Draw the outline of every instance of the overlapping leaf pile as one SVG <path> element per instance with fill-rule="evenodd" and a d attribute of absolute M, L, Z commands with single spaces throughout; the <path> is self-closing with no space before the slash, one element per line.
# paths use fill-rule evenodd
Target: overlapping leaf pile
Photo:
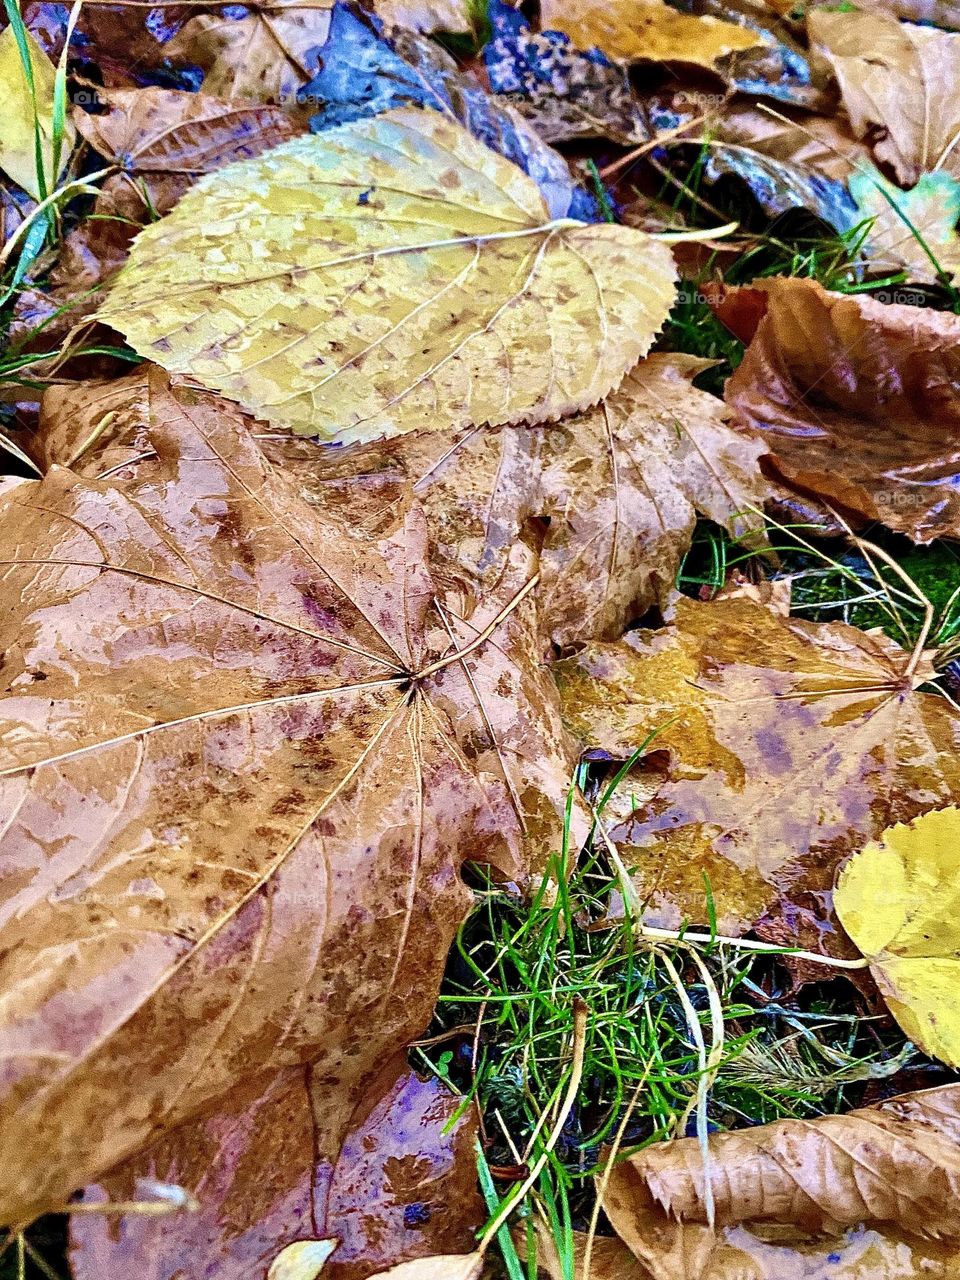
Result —
<path fill-rule="evenodd" d="M 890 1012 L 923 1051 L 960 1063 L 956 927 L 960 713 L 938 688 L 937 654 L 843 624 L 798 621 L 780 596 L 756 587 L 691 601 L 673 590 L 700 516 L 763 556 L 768 501 L 862 526 L 875 521 L 918 542 L 958 536 L 958 317 L 861 295 L 877 270 L 946 290 L 957 263 L 959 113 L 942 89 L 960 70 L 958 15 L 874 4 L 867 11 L 794 13 L 748 0 L 540 4 L 538 22 L 493 0 L 475 68 L 463 68 L 430 33 L 477 33 L 475 12 L 458 3 L 350 5 L 274 0 L 249 6 L 168 6 L 161 17 L 92 2 L 66 24 L 41 3 L 0 33 L 0 84 L 20 96 L 14 125 L 0 125 L 0 166 L 18 188 L 4 192 L 12 327 L 46 386 L 36 425 L 22 387 L 8 397 L 32 428 L 9 438 L 41 477 L 10 484 L 0 507 L 2 678 L 0 1218 L 15 1229 L 81 1195 L 70 1244 L 77 1279 L 351 1280 L 479 1276 L 475 1111 L 411 1070 L 405 1052 L 430 1022 L 449 945 L 473 904 L 461 871 L 473 862 L 525 893 L 562 848 L 571 864 L 599 826 L 623 878 L 617 898 L 656 930 L 702 924 L 868 965 Z M 580 1263 L 600 1277 L 956 1276 L 960 1237 L 950 1206 L 960 1181 L 959 1085 L 950 1084 L 820 1119 L 659 1144 L 613 1166 L 604 1205 L 619 1240 L 576 1242 Z M 715 312 L 747 348 L 721 399 L 694 384 L 715 362 L 654 347 L 674 303 L 678 271 L 660 205 L 582 181 L 551 141 L 640 147 L 606 171 L 665 162 L 702 143 L 706 182 L 743 181 L 769 216 L 804 207 L 855 241 L 850 295 L 783 275 L 708 292 Z M 572 789 L 580 752 L 618 778 L 599 816 Z M 96 327 L 91 360 L 49 355 L 79 318 Z M 60 188 L 75 183 L 58 257 L 45 252 Z M 69 68 L 72 120 L 35 130 L 61 103 Z M 145 362 L 128 372 L 112 358 L 122 337 Z M 545 1241 L 539 1261 L 551 1276 L 564 1270 Z"/>

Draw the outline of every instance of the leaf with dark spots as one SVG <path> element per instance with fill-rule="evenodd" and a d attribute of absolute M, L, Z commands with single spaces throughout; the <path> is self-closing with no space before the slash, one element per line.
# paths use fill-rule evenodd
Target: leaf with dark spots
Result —
<path fill-rule="evenodd" d="M 535 32 L 519 10 L 499 0 L 489 0 L 488 11 L 493 36 L 482 52 L 491 88 L 503 102 L 516 108 L 548 142 L 584 137 L 602 137 L 627 145 L 646 141 L 652 134 L 642 105 L 632 87 L 626 67 L 607 58 L 600 50 L 582 52 L 575 48 L 567 35 L 557 31 Z"/>
<path fill-rule="evenodd" d="M 351 4 L 338 0 L 332 11 L 329 35 L 319 54 L 319 70 L 298 95 L 298 101 L 314 109 L 310 125 L 316 131 L 406 105 L 415 105 L 452 115 L 486 145 L 521 167 L 540 187 L 553 217 L 570 216 L 589 221 L 598 217 L 595 202 L 573 181 L 566 161 L 550 147 L 508 106 L 500 105 L 486 93 L 475 76 L 459 67 L 453 58 L 428 38 L 399 28 L 385 31 L 381 23 Z"/>
<path fill-rule="evenodd" d="M 771 471 L 799 494 L 821 500 L 860 524 L 877 520 L 923 544 L 939 536 L 960 536 L 960 454 L 957 445 L 960 404 L 956 391 L 960 370 L 960 318 L 940 312 L 826 291 L 814 280 L 775 278 L 718 294 L 716 313 L 749 347 L 724 394 L 738 424 L 760 435 L 768 445 Z"/>
<path fill-rule="evenodd" d="M 220 1280 L 262 1280 L 273 1258 L 293 1240 L 333 1238 L 338 1243 L 323 1271 L 323 1280 L 361 1280 L 389 1264 L 441 1252 L 468 1251 L 484 1215 L 475 1175 L 476 1115 L 435 1079 L 420 1080 L 400 1058 L 388 1065 L 332 1113 L 325 1094 L 331 1083 L 309 1069 L 291 1068 L 232 1094 L 221 1111 L 176 1130 L 84 1192 L 83 1203 L 149 1199 L 152 1184 L 175 1184 L 195 1199 L 198 1210 L 156 1217 L 132 1213 L 118 1220 L 94 1214 L 73 1217 L 71 1260 L 75 1280 L 99 1280 L 106 1275 L 133 1275 L 139 1280 L 173 1280 L 186 1274 L 205 1274 Z"/>
<path fill-rule="evenodd" d="M 627 623 L 666 598 L 693 532 L 698 511 L 740 535 L 756 529 L 768 487 L 758 468 L 759 441 L 729 429 L 722 402 L 691 384 L 708 363 L 689 356 L 653 355 L 637 367 L 602 405 L 546 427 L 458 433 L 420 432 L 393 444 L 321 453 L 314 446 L 277 435 L 263 443 L 269 456 L 319 494 L 350 476 L 381 473 L 390 460 L 403 469 L 426 513 L 431 537 L 431 565 L 439 583 L 452 584 L 475 605 L 500 585 L 520 537 L 539 548 L 541 581 L 538 591 L 544 635 L 561 647 L 592 638 L 619 635 Z"/>
<path fill-rule="evenodd" d="M 109 417 L 82 455 L 87 477 L 60 467 L 11 491 L 2 508 L 4 721 L 0 731 L 6 823 L 1 842 L 7 916 L 0 978 L 9 1001 L 0 1034 L 4 1064 L 1 1133 L 10 1158 L 0 1176 L 0 1217 L 24 1221 L 182 1124 L 218 1112 L 231 1093 L 295 1063 L 313 1062 L 332 1116 L 352 1111 L 370 1074 L 423 1030 L 431 1014 L 447 947 L 471 900 L 457 873 L 465 858 L 482 858 L 509 878 L 523 878 L 560 847 L 571 760 L 551 681 L 536 661 L 535 558 L 519 544 L 509 572 L 469 623 L 435 603 L 422 513 L 408 497 L 376 542 L 357 526 L 343 499 L 308 504 L 292 479 L 267 462 L 241 414 L 212 396 L 171 388 L 154 369 L 141 393 L 141 420 L 119 414 L 114 424 L 146 446 L 117 464 Z M 329 621 L 321 628 L 304 606 L 304 595 L 323 604 Z M 482 740 L 486 744 L 469 763 L 463 746 Z"/>
<path fill-rule="evenodd" d="M 623 762 L 641 747 L 651 753 L 627 775 L 605 810 L 611 837 L 619 848 L 651 924 L 677 928 L 684 920 L 707 924 L 706 875 L 715 898 L 719 932 L 740 934 L 761 919 L 774 932 L 778 911 L 793 911 L 793 926 L 776 938 L 831 953 L 848 953 L 830 908 L 830 892 L 839 862 L 892 824 L 949 801 L 960 786 L 960 718 L 947 700 L 918 686 L 933 675 L 927 658 L 909 670 L 909 655 L 891 641 L 842 624 L 814 624 L 783 616 L 754 599 L 732 596 L 709 604 L 678 600 L 674 624 L 664 630 L 631 632 L 621 643 L 592 645 L 554 666 L 567 722 L 585 744 Z"/>

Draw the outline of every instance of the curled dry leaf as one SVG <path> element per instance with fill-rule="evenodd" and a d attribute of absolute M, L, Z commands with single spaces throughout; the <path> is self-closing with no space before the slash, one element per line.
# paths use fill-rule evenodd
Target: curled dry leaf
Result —
<path fill-rule="evenodd" d="M 779 277 L 724 291 L 715 304 L 721 319 L 750 346 L 742 362 L 726 385 L 725 397 L 734 411 L 734 422 L 756 431 L 768 444 L 772 473 L 803 495 L 824 501 L 858 523 L 878 520 L 923 544 L 938 536 L 960 536 L 960 451 L 957 444 L 960 404 L 955 388 L 960 377 L 960 317 L 920 308 L 829 292 L 814 281 Z"/>
<path fill-rule="evenodd" d="M 758 528 L 767 486 L 756 464 L 761 442 L 728 428 L 723 403 L 690 383 L 710 363 L 691 356 L 653 355 L 637 366 L 601 405 L 545 428 L 476 429 L 465 434 L 421 431 L 385 447 L 318 453 L 314 444 L 278 437 L 263 442 L 267 455 L 307 486 L 322 489 L 338 476 L 375 474 L 390 462 L 401 465 L 426 513 L 431 535 L 431 566 L 436 577 L 476 603 L 501 584 L 514 545 L 536 522 L 541 580 L 538 590 L 543 634 L 560 647 L 603 636 L 618 636 L 628 622 L 667 598 L 700 512 L 740 536 Z"/>
<path fill-rule="evenodd" d="M 923 1275 L 931 1280 L 952 1280 L 960 1266 L 960 1237 L 953 1205 L 960 1190 L 960 1085 L 950 1085 L 900 1096 L 841 1116 L 791 1120 L 710 1137 L 707 1174 L 699 1142 L 693 1138 L 652 1146 L 614 1167 L 603 1205 L 613 1225 L 654 1280 L 777 1280 L 831 1276 L 841 1280 L 900 1280 Z M 717 1225 L 709 1227 L 704 1178 L 709 1177 Z"/>
<path fill-rule="evenodd" d="M 486 1214 L 476 1186 L 476 1114 L 435 1079 L 419 1080 L 400 1055 L 352 1095 L 341 1092 L 319 1071 L 295 1067 L 232 1092 L 218 1111 L 180 1127 L 85 1192 L 83 1204 L 145 1200 L 153 1183 L 175 1183 L 191 1194 L 200 1206 L 195 1212 L 172 1215 L 79 1213 L 71 1219 L 71 1261 L 74 1280 L 101 1280 L 105 1276 L 134 1276 L 139 1280 L 176 1280 L 190 1274 L 230 1280 L 294 1280 L 293 1267 L 315 1264 L 325 1238 L 337 1245 L 322 1270 L 323 1280 L 359 1280 L 399 1260 L 469 1250 Z"/>
<path fill-rule="evenodd" d="M 549 679 L 537 662 L 532 554 L 518 544 L 512 573 L 467 624 L 435 607 L 421 512 L 408 502 L 396 504 L 374 538 L 356 525 L 350 492 L 331 495 L 326 509 L 303 501 L 294 483 L 270 465 L 231 406 L 199 393 L 170 391 L 156 369 L 149 386 L 148 456 L 96 481 L 54 466 L 43 480 L 13 490 L 2 509 L 5 723 L 0 734 L 6 824 L 0 844 L 5 899 L 2 1141 L 10 1155 L 0 1177 L 0 1218 L 21 1222 L 265 1072 L 312 1060 L 332 1100 L 353 1097 L 373 1068 L 419 1033 L 430 1017 L 447 946 L 471 900 L 457 873 L 463 859 L 479 859 L 522 879 L 531 849 L 542 859 L 560 845 L 571 758 Z"/>
<path fill-rule="evenodd" d="M 53 105 L 55 69 L 50 59 L 28 29 L 24 34 L 31 66 L 33 89 L 28 85 L 13 26 L 8 24 L 0 33 L 0 85 L 4 106 L 0 122 L 0 168 L 35 200 L 52 190 L 60 173 L 69 159 L 75 138 L 73 126 L 66 120 L 57 169 L 54 173 Z M 38 173 L 37 138 L 39 133 L 43 174 Z"/>
<path fill-rule="evenodd" d="M 697 17 L 681 13 L 661 0 L 584 0 L 541 0 L 541 27 L 567 34 L 579 50 L 598 49 L 609 57 L 625 61 L 679 61 L 711 69 L 723 58 L 731 53 L 760 45 L 763 41 L 753 30 L 712 17 Z"/>
<path fill-rule="evenodd" d="M 673 300 L 675 271 L 669 249 L 641 233 L 622 226 L 553 221 L 535 182 L 457 125 L 433 112 L 404 108 L 291 142 L 198 183 L 170 216 L 143 231 L 98 318 L 121 330 L 138 352 L 226 394 L 259 416 L 304 434 L 347 441 L 401 433 L 421 427 L 543 421 L 598 402 L 648 349 Z"/>
<path fill-rule="evenodd" d="M 960 98 L 945 89 L 960 80 L 960 35 L 898 21 L 893 17 L 856 11 L 832 12 L 817 8 L 807 16 L 811 40 L 831 64 L 840 86 L 844 106 L 857 136 L 862 138 L 872 126 L 881 126 L 886 133 L 873 149 L 878 160 L 892 165 L 902 185 L 916 184 L 922 174 L 939 168 L 960 175 L 960 154 L 956 147 L 960 126 Z"/>
<path fill-rule="evenodd" d="M 920 815 L 910 825 L 896 824 L 856 854 L 841 872 L 834 895 L 837 914 L 854 943 L 870 960 L 870 967 L 888 1005 L 907 1035 L 922 1049 L 954 1066 L 960 1065 L 960 1005 L 957 982 L 960 965 L 960 920 L 957 909 L 960 892 L 960 810 L 952 807 Z"/>
<path fill-rule="evenodd" d="M 605 813 L 618 819 L 610 831 L 632 876 L 649 923 L 676 928 L 685 920 L 707 924 L 705 875 L 712 886 L 720 933 L 741 933 L 784 900 L 792 922 L 793 944 L 837 951 L 829 895 L 838 863 L 893 822 L 908 819 L 957 795 L 960 781 L 960 718 L 945 699 L 914 687 L 932 674 L 925 660 L 914 673 L 907 670 L 909 656 L 892 641 L 840 624 L 815 624 L 789 618 L 749 598 L 727 598 L 708 604 L 679 599 L 674 624 L 665 630 L 632 632 L 619 644 L 595 644 L 554 666 L 567 723 L 587 746 L 621 762 L 644 745 L 651 755 L 627 775 Z"/>

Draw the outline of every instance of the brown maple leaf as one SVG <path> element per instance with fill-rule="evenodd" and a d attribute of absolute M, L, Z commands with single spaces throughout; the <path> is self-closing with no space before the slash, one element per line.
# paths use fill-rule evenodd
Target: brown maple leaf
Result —
<path fill-rule="evenodd" d="M 17 486 L 0 509 L 4 648 L 0 770 L 7 816 L 2 835 L 3 952 L 0 964 L 4 1166 L 0 1194 L 4 1221 L 24 1221 L 190 1117 L 217 1110 L 228 1092 L 266 1072 L 311 1061 L 334 1109 L 352 1105 L 370 1074 L 421 1030 L 430 1017 L 449 941 L 471 902 L 457 871 L 467 858 L 519 877 L 560 847 L 571 757 L 550 681 L 536 661 L 535 556 L 518 543 L 510 572 L 467 623 L 438 604 L 424 561 L 426 524 L 414 502 L 401 503 L 376 541 L 357 526 L 343 494 L 312 506 L 263 455 L 234 407 L 209 396 L 171 388 L 156 369 L 149 374 L 144 458 L 92 479 L 56 466 L 40 481 Z"/>

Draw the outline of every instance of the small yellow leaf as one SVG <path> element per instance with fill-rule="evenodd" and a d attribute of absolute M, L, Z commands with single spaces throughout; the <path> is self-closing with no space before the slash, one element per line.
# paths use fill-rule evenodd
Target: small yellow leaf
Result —
<path fill-rule="evenodd" d="M 960 1065 L 960 809 L 951 807 L 926 813 L 909 824 L 896 824 L 856 854 L 842 871 L 834 895 L 835 910 L 848 934 L 869 960 L 871 971 L 891 1011 L 907 1035 L 924 1051 L 954 1066 Z"/>
<path fill-rule="evenodd" d="M 466 1255 L 436 1255 L 399 1264 L 370 1277 L 370 1280 L 479 1280 L 483 1266 L 483 1253 L 479 1250 Z"/>
<path fill-rule="evenodd" d="M 439 113 L 406 107 L 290 142 L 201 179 L 166 218 L 142 231 L 99 316 L 121 331 L 141 355 L 237 400 L 250 412 L 301 433 L 342 441 L 369 439 L 418 429 L 549 420 L 600 401 L 649 348 L 673 301 L 675 269 L 670 249 L 631 227 L 552 219 L 540 189 L 524 172 Z"/>
<path fill-rule="evenodd" d="M 35 121 L 39 125 L 45 182 L 49 192 L 59 174 L 53 175 L 52 125 L 55 69 L 49 58 L 29 31 L 25 32 L 33 77 L 35 100 L 28 83 L 13 28 L 8 25 L 0 34 L 0 92 L 4 107 L 0 115 L 0 167 L 21 187 L 37 200 L 41 195 L 36 158 Z M 65 122 L 59 169 L 64 167 L 69 157 L 76 134 L 68 118 Z"/>
<path fill-rule="evenodd" d="M 285 1247 L 271 1262 L 267 1275 L 267 1280 L 318 1280 L 326 1262 L 337 1247 L 339 1241 L 334 1239 L 296 1241 Z"/>

